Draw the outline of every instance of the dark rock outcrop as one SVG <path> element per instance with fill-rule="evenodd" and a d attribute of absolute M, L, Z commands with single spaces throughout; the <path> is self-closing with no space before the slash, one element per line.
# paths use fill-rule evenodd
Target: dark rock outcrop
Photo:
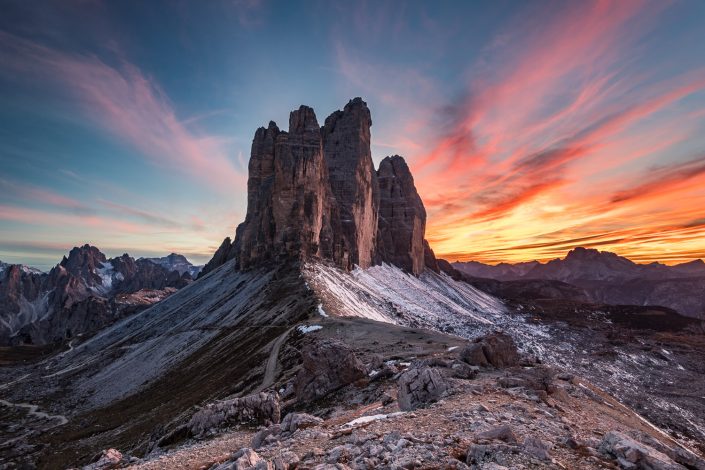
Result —
<path fill-rule="evenodd" d="M 254 394 L 210 404 L 194 414 L 187 425 L 190 434 L 194 436 L 201 436 L 221 430 L 233 425 L 246 423 L 263 424 L 267 425 L 279 423 L 281 416 L 281 408 L 279 396 L 276 392 L 261 392 Z"/>
<path fill-rule="evenodd" d="M 620 432 L 616 431 L 612 431 L 606 434 L 599 448 L 600 451 L 607 455 L 611 456 L 617 460 L 622 468 L 660 470 L 685 470 L 685 467 L 675 462 L 666 455 L 649 446 L 642 444 Z"/>
<path fill-rule="evenodd" d="M 400 409 L 406 411 L 412 410 L 424 405 L 437 401 L 445 394 L 448 389 L 448 385 L 443 377 L 436 369 L 429 367 L 415 367 L 404 372 L 400 377 L 398 381 L 398 401 Z"/>
<path fill-rule="evenodd" d="M 299 429 L 305 429 L 319 424 L 324 421 L 320 418 L 316 417 L 306 413 L 288 413 L 281 422 L 281 432 L 285 434 L 292 434 Z"/>
<path fill-rule="evenodd" d="M 350 348 L 343 344 L 332 340 L 325 340 L 307 344 L 302 350 L 303 363 L 302 368 L 297 375 L 294 383 L 297 399 L 303 402 L 317 399 L 344 386 L 366 377 L 366 368 Z"/>
<path fill-rule="evenodd" d="M 493 367 L 500 368 L 514 366 L 519 363 L 519 355 L 515 344 L 511 336 L 501 333 L 493 333 L 477 339 L 472 343 L 461 350 L 460 357 L 463 361 L 471 365 L 485 367 Z"/>
<path fill-rule="evenodd" d="M 378 231 L 378 243 L 377 247 L 378 259 L 382 262 L 388 262 L 416 275 L 422 272 L 425 264 L 424 247 L 424 239 L 426 216 L 424 205 L 415 188 L 413 177 L 403 158 L 399 156 L 394 156 L 383 159 L 377 172 L 380 191 L 380 201 Z"/>
<path fill-rule="evenodd" d="M 9 334 L 27 322 L 33 320 L 33 309 L 22 309 L 26 305 L 34 303 L 40 299 L 44 275 L 27 271 L 20 265 L 7 265 L 0 273 L 0 320 L 0 338 Z"/>

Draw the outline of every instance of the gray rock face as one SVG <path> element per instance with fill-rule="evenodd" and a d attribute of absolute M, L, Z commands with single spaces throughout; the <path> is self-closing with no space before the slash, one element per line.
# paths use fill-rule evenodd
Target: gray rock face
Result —
<path fill-rule="evenodd" d="M 289 413 L 283 418 L 281 425 L 281 432 L 292 434 L 299 429 L 304 429 L 315 426 L 323 422 L 322 419 L 306 413 Z"/>
<path fill-rule="evenodd" d="M 378 244 L 377 249 L 378 257 L 381 262 L 387 262 L 400 267 L 408 272 L 418 275 L 423 271 L 425 265 L 424 244 L 426 213 L 423 203 L 416 190 L 413 178 L 409 169 L 403 158 L 399 156 L 394 156 L 383 159 L 377 172 L 380 191 L 380 201 L 378 231 Z"/>
<path fill-rule="evenodd" d="M 524 440 L 522 448 L 524 452 L 540 460 L 549 461 L 551 460 L 550 452 L 550 445 L 536 437 L 532 436 L 527 436 Z"/>
<path fill-rule="evenodd" d="M 509 425 L 501 425 L 479 433 L 476 435 L 476 439 L 481 440 L 500 440 L 509 443 L 517 443 L 517 439 L 513 431 Z"/>
<path fill-rule="evenodd" d="M 371 157 L 370 140 L 371 115 L 366 103 L 360 98 L 355 98 L 346 105 L 343 110 L 332 113 L 326 120 L 322 132 L 324 152 L 332 195 L 335 199 L 340 219 L 342 236 L 347 255 L 342 264 L 349 268 L 356 264 L 365 269 L 373 263 L 377 233 L 377 223 L 379 199 L 377 177 Z"/>
<path fill-rule="evenodd" d="M 477 339 L 472 343 L 461 350 L 460 355 L 461 360 L 471 365 L 485 367 L 493 367 L 500 368 L 518 365 L 519 361 L 519 355 L 515 344 L 511 336 L 501 333 L 494 333 Z"/>
<path fill-rule="evenodd" d="M 253 450 L 249 448 L 243 448 L 233 454 L 231 458 L 226 462 L 212 468 L 215 470 L 269 470 L 274 469 L 274 465 L 262 458 Z"/>
<path fill-rule="evenodd" d="M 629 469 L 658 470 L 685 470 L 685 467 L 675 462 L 666 455 L 629 437 L 622 433 L 616 431 L 612 431 L 606 434 L 600 446 L 599 450 L 604 453 L 616 458 L 621 468 Z"/>
<path fill-rule="evenodd" d="M 207 405 L 207 406 L 193 415 L 187 426 L 190 434 L 196 436 L 200 436 L 220 430 L 232 425 L 243 423 L 275 424 L 280 421 L 281 409 L 279 395 L 275 392 L 262 392 L 255 394 Z"/>
<path fill-rule="evenodd" d="M 366 377 L 366 369 L 364 365 L 355 355 L 351 349 L 341 343 L 329 339 L 308 344 L 302 350 L 303 361 L 302 368 L 297 375 L 294 384 L 297 398 L 301 401 L 310 401 L 320 398 L 341 387 Z"/>
<path fill-rule="evenodd" d="M 403 373 L 398 380 L 398 401 L 400 409 L 405 411 L 412 410 L 440 399 L 447 390 L 448 386 L 445 380 L 442 376 L 436 369 L 428 367 L 411 368 Z"/>
<path fill-rule="evenodd" d="M 83 467 L 82 470 L 106 470 L 110 469 L 119 468 L 120 464 L 123 459 L 122 453 L 115 449 L 111 448 L 112 449 L 103 450 L 98 460 L 91 464 Z"/>

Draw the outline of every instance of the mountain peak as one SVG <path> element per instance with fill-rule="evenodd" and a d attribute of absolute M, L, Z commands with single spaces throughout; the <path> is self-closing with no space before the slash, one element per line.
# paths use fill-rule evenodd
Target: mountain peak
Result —
<path fill-rule="evenodd" d="M 567 253 L 565 259 L 579 259 L 583 260 L 592 258 L 593 259 L 603 255 L 612 254 L 608 252 L 602 252 L 596 249 L 592 248 L 579 247 L 575 247 Z"/>
<path fill-rule="evenodd" d="M 107 261 L 106 256 L 96 247 L 85 243 L 83 246 L 74 248 L 70 250 L 68 257 L 64 256 L 60 264 L 68 271 L 77 275 L 83 272 L 94 272 L 96 268 L 98 268 Z"/>
<path fill-rule="evenodd" d="M 326 119 L 323 127 L 319 127 L 314 110 L 304 104 L 290 113 L 289 132 L 280 132 L 272 121 L 268 129 L 258 128 L 253 141 L 249 165 L 247 214 L 243 223 L 238 226 L 234 241 L 231 245 L 224 244 L 202 272 L 207 272 L 234 257 L 240 270 L 282 257 L 325 258 L 346 270 L 356 266 L 366 268 L 376 263 L 389 262 L 418 275 L 425 266 L 423 242 L 426 214 L 409 169 L 403 158 L 397 155 L 385 158 L 376 172 L 371 156 L 370 139 L 371 115 L 366 103 L 359 97 L 349 101 L 342 110 L 335 111 Z M 385 185 L 385 194 L 381 190 L 381 180 Z"/>

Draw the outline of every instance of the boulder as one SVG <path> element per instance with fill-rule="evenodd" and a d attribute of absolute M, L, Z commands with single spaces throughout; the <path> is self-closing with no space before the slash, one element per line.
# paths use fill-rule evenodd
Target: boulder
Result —
<path fill-rule="evenodd" d="M 506 467 L 498 465 L 494 460 L 500 458 L 505 454 L 512 452 L 511 448 L 505 444 L 471 444 L 466 453 L 466 463 L 471 466 L 471 468 L 491 469 L 495 470 L 506 469 Z"/>
<path fill-rule="evenodd" d="M 302 349 L 302 355 L 303 361 L 302 368 L 296 376 L 294 385 L 297 399 L 301 401 L 311 401 L 322 397 L 344 386 L 366 377 L 366 369 L 363 363 L 358 359 L 350 348 L 339 342 L 331 340 L 323 340 L 306 344 Z"/>
<path fill-rule="evenodd" d="M 451 368 L 454 377 L 465 379 L 473 379 L 477 376 L 479 369 L 477 366 L 472 366 L 464 362 L 459 361 L 452 363 Z"/>
<path fill-rule="evenodd" d="M 477 339 L 472 343 L 463 348 L 460 352 L 460 359 L 471 365 L 483 367 L 493 367 L 500 368 L 518 365 L 519 361 L 519 355 L 515 344 L 511 336 L 501 333 L 494 333 Z"/>
<path fill-rule="evenodd" d="M 281 422 L 281 432 L 292 434 L 299 429 L 304 429 L 315 426 L 322 423 L 322 419 L 306 413 L 288 413 Z"/>
<path fill-rule="evenodd" d="M 549 451 L 551 446 L 538 438 L 532 436 L 528 436 L 524 439 L 523 446 L 523 451 L 527 454 L 540 460 L 548 461 L 552 460 Z"/>
<path fill-rule="evenodd" d="M 637 441 L 618 431 L 611 431 L 604 436 L 604 438 L 598 449 L 603 453 L 616 459 L 621 468 L 627 469 L 644 470 L 685 470 L 685 467 L 675 462 L 665 454 L 660 452 L 653 448 Z"/>
<path fill-rule="evenodd" d="M 499 440 L 503 441 L 507 443 L 517 443 L 517 439 L 513 431 L 509 425 L 500 425 L 479 433 L 475 437 L 479 440 Z"/>
<path fill-rule="evenodd" d="M 297 454 L 293 452 L 289 451 L 283 451 L 281 454 L 273 459 L 273 462 L 275 470 L 288 470 L 293 469 L 297 467 L 300 460 Z"/>
<path fill-rule="evenodd" d="M 97 461 L 89 465 L 83 467 L 83 470 L 106 470 L 115 468 L 119 467 L 123 457 L 122 453 L 115 449 L 111 448 L 112 449 L 103 450 Z"/>
<path fill-rule="evenodd" d="M 254 450 L 257 450 L 269 441 L 272 437 L 276 440 L 281 433 L 281 427 L 278 423 L 260 430 L 253 436 L 251 445 Z"/>
<path fill-rule="evenodd" d="M 194 436 L 202 436 L 226 428 L 235 424 L 246 423 L 252 423 L 269 425 L 278 423 L 280 419 L 280 398 L 276 392 L 262 392 L 211 404 L 194 414 L 187 426 L 190 434 Z"/>
<path fill-rule="evenodd" d="M 400 409 L 406 411 L 415 409 L 419 407 L 438 400 L 443 396 L 448 389 L 448 386 L 445 380 L 437 370 L 429 367 L 422 366 L 407 370 L 399 377 L 398 384 L 398 401 Z"/>
<path fill-rule="evenodd" d="M 249 448 L 243 448 L 236 452 L 232 456 L 228 461 L 214 467 L 210 470 L 274 470 L 275 466 L 271 463 L 263 459 L 253 450 Z"/>

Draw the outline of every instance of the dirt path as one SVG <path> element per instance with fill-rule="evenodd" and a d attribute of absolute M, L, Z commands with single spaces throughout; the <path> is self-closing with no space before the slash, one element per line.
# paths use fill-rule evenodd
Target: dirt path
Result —
<path fill-rule="evenodd" d="M 265 389 L 272 385 L 274 381 L 279 352 L 282 345 L 290 333 L 296 326 L 293 326 L 287 330 L 274 341 L 266 366 L 262 383 L 257 391 L 260 391 Z"/>
<path fill-rule="evenodd" d="M 62 415 L 50 415 L 44 412 L 37 411 L 39 406 L 26 403 L 20 403 L 18 404 L 9 402 L 5 400 L 0 399 L 0 405 L 7 406 L 7 407 L 24 408 L 28 409 L 28 414 L 35 416 L 39 418 L 44 419 L 58 420 L 60 422 L 55 426 L 60 426 L 68 423 L 68 419 Z"/>

